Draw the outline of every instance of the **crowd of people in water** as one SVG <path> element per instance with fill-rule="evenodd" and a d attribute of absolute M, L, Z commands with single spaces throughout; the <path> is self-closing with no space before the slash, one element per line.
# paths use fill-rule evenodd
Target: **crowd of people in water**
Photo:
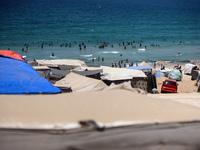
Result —
<path fill-rule="evenodd" d="M 47 46 L 50 46 L 59 45 L 59 47 L 70 47 L 68 48 L 75 47 L 77 45 L 78 45 L 78 47 L 77 49 L 81 51 L 81 50 L 85 50 L 87 48 L 86 43 L 83 42 L 78 44 L 76 43 L 78 42 L 69 43 L 65 43 L 59 44 L 59 42 L 56 43 L 52 42 L 32 42 L 30 45 L 26 43 L 24 45 L 21 50 L 23 52 L 27 52 L 29 50 L 29 46 L 36 45 L 39 47 L 37 48 L 43 49 Z M 128 46 L 129 48 L 132 47 L 132 49 L 141 48 L 144 50 L 148 49 L 147 48 L 147 44 L 146 46 L 143 41 L 136 41 L 132 40 L 134 41 L 122 42 L 118 43 L 117 47 L 122 47 L 122 49 L 126 50 Z M 99 42 L 97 39 L 96 44 L 94 47 L 98 47 L 99 49 L 103 49 L 110 46 L 112 48 L 114 48 L 114 45 L 107 42 Z M 124 63 L 120 61 L 120 62 L 112 64 L 112 67 L 125 67 L 127 64 L 127 62 L 123 64 Z M 93 57 L 92 62 L 99 61 L 104 61 L 104 60 L 103 56 L 102 58 L 98 57 L 97 60 L 94 58 Z M 148 46 L 153 47 L 158 47 L 161 45 L 159 44 L 151 44 Z M 187 42 L 182 41 L 178 41 L 179 44 L 184 44 Z M 53 53 L 52 52 L 51 57 L 53 57 L 56 55 Z M 178 42 L 172 41 L 172 43 L 176 43 Z M 89 43 L 92 41 L 88 40 L 88 44 Z M 130 66 L 134 63 L 130 63 L 129 66 Z M 163 41 L 166 41 L 166 39 L 163 39 Z M 191 41 L 191 43 L 194 43 L 194 41 Z M 181 55 L 179 52 L 178 55 Z M 91 52 L 94 50 L 90 50 Z M 119 55 L 122 56 L 122 54 Z M 9 47 L 8 49 L 10 49 Z"/>

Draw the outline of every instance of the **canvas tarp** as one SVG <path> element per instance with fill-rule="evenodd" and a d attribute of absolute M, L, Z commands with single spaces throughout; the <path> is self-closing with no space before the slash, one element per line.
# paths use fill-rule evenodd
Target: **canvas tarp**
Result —
<path fill-rule="evenodd" d="M 185 64 L 185 68 L 184 73 L 185 74 L 191 75 L 192 71 L 193 68 L 197 66 L 193 64 Z"/>
<path fill-rule="evenodd" d="M 92 70 L 82 71 L 78 71 L 74 72 L 74 73 L 84 76 L 88 76 L 102 73 L 104 71 L 101 69 L 97 70 Z"/>
<path fill-rule="evenodd" d="M 0 57 L 0 94 L 34 94 L 45 93 L 43 94 L 52 93 L 57 93 L 61 92 L 61 90 L 54 86 L 46 79 L 45 79 L 38 74 L 31 66 L 22 61 L 15 59 Z"/>
<path fill-rule="evenodd" d="M 87 77 L 85 77 L 81 75 L 79 75 L 75 73 L 72 72 L 69 74 L 64 78 L 60 80 L 55 83 L 55 86 L 60 87 L 71 87 L 72 91 L 75 92 L 80 92 L 95 91 L 102 90 L 108 86 L 104 83 L 104 82 L 100 80 L 94 79 Z"/>
<path fill-rule="evenodd" d="M 50 71 L 49 67 L 45 66 L 33 66 L 33 68 L 37 71 L 38 75 L 39 73 L 41 77 L 42 75 L 42 77 L 47 79 L 48 81 L 50 78 Z"/>
<path fill-rule="evenodd" d="M 76 67 L 82 67 L 80 66 L 87 67 L 85 63 L 85 62 L 79 60 L 67 59 L 57 59 L 55 60 L 37 60 L 35 61 L 39 64 L 37 65 L 42 65 L 49 66 L 58 67 L 60 65 L 68 65 Z"/>
<path fill-rule="evenodd" d="M 53 75 L 56 75 L 60 77 L 64 77 L 70 73 L 72 71 L 66 70 L 62 70 L 51 68 L 50 69 Z"/>
<path fill-rule="evenodd" d="M 7 50 L 0 50 L 0 56 L 7 57 L 20 60 L 25 62 L 25 61 L 22 57 L 22 55 L 18 54 L 13 51 Z"/>
<path fill-rule="evenodd" d="M 168 74 L 168 78 L 173 80 L 180 81 L 181 81 L 183 76 L 182 77 L 182 73 L 178 70 L 174 70 L 170 71 L 170 73 Z"/>
<path fill-rule="evenodd" d="M 108 80 L 112 81 L 119 80 L 130 80 L 134 77 L 146 77 L 146 75 L 140 70 L 135 70 L 120 68 L 115 68 L 103 66 L 99 67 L 104 70 L 103 71 L 101 78 L 103 80 Z"/>

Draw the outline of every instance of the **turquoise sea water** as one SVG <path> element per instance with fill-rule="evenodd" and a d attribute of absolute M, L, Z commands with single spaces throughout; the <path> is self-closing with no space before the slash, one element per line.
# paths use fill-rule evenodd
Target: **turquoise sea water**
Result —
<path fill-rule="evenodd" d="M 50 0 L 10 0 L 4 1 L 0 0 L 0 49 L 9 49 L 21 54 L 25 55 L 27 60 L 40 59 L 79 59 L 85 61 L 88 66 L 95 66 L 106 65 L 111 66 L 112 63 L 127 59 L 131 62 L 140 62 L 144 60 L 148 62 L 157 61 L 184 62 L 190 60 L 200 60 L 200 0 L 111 0 Z M 106 41 L 107 47 L 101 49 L 98 47 Z M 99 56 L 100 60 L 103 56 L 104 61 L 97 61 Z M 50 57 L 52 53 L 56 54 L 54 58 Z M 82 44 L 86 45 L 85 50 Z M 81 43 L 81 50 L 78 48 Z M 28 50 L 26 47 L 28 44 Z"/>

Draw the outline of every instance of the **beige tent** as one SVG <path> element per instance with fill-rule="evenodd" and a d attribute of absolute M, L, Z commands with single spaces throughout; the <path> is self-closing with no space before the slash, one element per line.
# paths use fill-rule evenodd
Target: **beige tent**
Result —
<path fill-rule="evenodd" d="M 57 59 L 55 60 L 37 60 L 35 61 L 39 64 L 37 65 L 47 66 L 51 66 L 58 67 L 60 65 L 69 65 L 77 67 L 82 67 L 80 66 L 87 67 L 87 64 L 86 66 L 85 62 L 79 60 L 67 59 Z"/>
<path fill-rule="evenodd" d="M 72 91 L 75 92 L 80 92 L 95 91 L 102 90 L 108 86 L 103 82 L 103 81 L 91 78 L 76 74 L 76 73 L 71 72 L 70 74 L 69 74 L 64 78 L 60 80 L 55 83 L 55 86 L 60 87 L 71 87 Z"/>
<path fill-rule="evenodd" d="M 149 64 L 144 61 L 143 62 L 138 65 L 140 66 L 151 66 Z"/>
<path fill-rule="evenodd" d="M 120 68 L 115 68 L 103 66 L 102 66 L 99 68 L 103 69 L 103 73 L 101 77 L 102 80 L 108 80 L 112 81 L 119 80 L 129 80 L 133 78 L 134 77 L 146 77 L 146 75 L 140 70 L 135 70 Z"/>

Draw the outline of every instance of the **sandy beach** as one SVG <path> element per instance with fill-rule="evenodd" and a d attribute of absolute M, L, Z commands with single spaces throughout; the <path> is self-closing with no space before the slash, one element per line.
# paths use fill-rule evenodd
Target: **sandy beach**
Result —
<path fill-rule="evenodd" d="M 136 90 L 132 90 L 120 87 L 96 92 L 84 92 L 66 93 L 51 95 L 0 95 L 0 105 L 1 109 L 0 120 L 0 128 L 68 128 L 72 125 L 77 124 L 73 127 L 79 127 L 78 122 L 81 120 L 93 120 L 101 123 L 105 125 L 112 125 L 118 122 L 133 123 L 166 122 L 187 121 L 198 120 L 200 115 L 199 107 L 200 99 L 200 95 L 197 91 L 196 80 L 192 81 L 190 75 L 186 75 L 183 73 L 182 81 L 178 81 L 178 93 L 172 94 L 162 94 L 160 93 L 162 82 L 168 77 L 163 77 L 157 78 L 157 88 L 160 94 L 150 94 L 145 95 L 140 93 Z M 166 69 L 173 69 L 175 64 L 166 65 Z M 160 65 L 156 65 L 156 70 L 160 69 Z M 75 74 L 71 74 L 72 77 L 74 76 L 78 78 L 80 77 Z M 67 83 L 71 80 L 78 82 L 73 77 Z M 82 84 L 90 81 L 83 79 L 80 80 L 85 80 Z M 184 70 L 184 65 L 182 65 L 182 69 Z M 83 84 L 81 88 L 84 88 Z M 93 85 L 92 81 L 90 84 Z"/>
<path fill-rule="evenodd" d="M 196 84 L 196 80 L 191 80 L 191 75 L 186 75 L 184 74 L 185 64 L 180 64 L 182 72 L 183 77 L 182 80 L 183 81 L 177 81 L 178 85 L 178 93 L 196 93 L 198 88 L 195 84 Z M 161 77 L 156 79 L 157 83 L 157 88 L 159 92 L 160 92 L 162 84 L 165 79 L 167 79 L 167 77 Z M 178 64 L 176 63 L 172 64 L 166 64 L 165 67 L 167 69 L 173 70 L 174 66 L 175 66 Z M 156 70 L 160 70 L 161 66 L 160 68 L 160 65 L 157 65 L 156 68 Z"/>

